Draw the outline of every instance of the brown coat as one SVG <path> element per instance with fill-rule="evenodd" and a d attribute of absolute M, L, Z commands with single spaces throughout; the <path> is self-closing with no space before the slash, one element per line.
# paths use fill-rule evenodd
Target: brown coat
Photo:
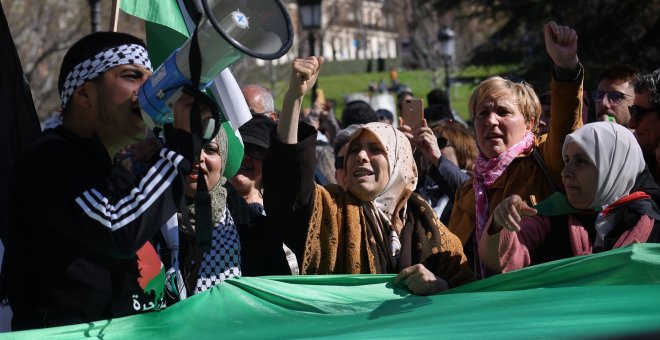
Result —
<path fill-rule="evenodd" d="M 361 202 L 336 185 L 322 187 L 317 184 L 301 268 L 302 274 L 323 274 L 396 273 L 402 269 L 418 263 L 424 264 L 430 271 L 446 280 L 453 287 L 472 281 L 473 274 L 469 267 L 460 242 L 440 221 L 431 208 L 421 196 L 413 193 L 407 201 L 406 220 L 401 233 L 400 240 L 402 244 L 401 255 L 395 269 L 380 261 L 383 256 L 368 222 Z"/>
<path fill-rule="evenodd" d="M 318 186 L 313 181 L 314 167 L 316 163 L 314 148 L 317 134 L 316 129 L 302 122 L 299 126 L 299 143 L 288 145 L 278 140 L 275 134 L 271 135 L 270 149 L 264 161 L 264 203 L 270 221 L 278 230 L 283 242 L 294 252 L 298 260 L 301 274 L 323 274 L 396 273 L 409 266 L 421 263 L 430 271 L 446 280 L 451 287 L 472 281 L 474 276 L 468 265 L 459 240 L 440 222 L 426 202 L 418 195 L 413 193 L 404 201 L 407 205 L 399 237 L 401 249 L 399 260 L 394 262 L 380 237 L 378 242 L 362 203 L 337 185 Z"/>
<path fill-rule="evenodd" d="M 565 137 L 582 126 L 582 94 L 583 70 L 577 80 L 568 82 L 552 80 L 551 105 L 551 120 L 549 133 L 537 139 L 536 144 L 546 166 L 548 175 L 552 178 L 557 187 L 561 187 L 561 171 L 564 165 L 561 152 Z M 555 191 L 553 186 L 548 180 L 542 169 L 529 152 L 514 160 L 504 172 L 487 191 L 489 216 L 495 207 L 506 197 L 516 194 L 528 201 L 530 195 L 535 195 L 537 200 L 543 200 Z M 475 228 L 475 217 L 476 205 L 472 179 L 468 179 L 462 186 L 457 193 L 448 227 L 450 231 L 460 238 L 461 242 L 465 247 L 470 239 Z"/>

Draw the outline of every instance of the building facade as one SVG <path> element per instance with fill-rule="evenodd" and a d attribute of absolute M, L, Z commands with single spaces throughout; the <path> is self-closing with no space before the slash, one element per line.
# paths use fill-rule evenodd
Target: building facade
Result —
<path fill-rule="evenodd" d="M 375 59 L 381 58 L 385 59 L 396 58 L 399 54 L 399 34 L 396 27 L 394 16 L 396 12 L 393 0 L 366 1 L 362 0 L 329 0 L 321 1 L 321 21 L 320 28 L 311 30 L 304 30 L 300 22 L 299 8 L 296 0 L 285 1 L 293 23 L 295 35 L 293 46 L 288 54 L 277 60 L 273 64 L 287 64 L 294 58 L 312 55 L 321 55 L 328 61 Z M 257 65 L 263 65 L 267 62 L 259 60 Z"/>

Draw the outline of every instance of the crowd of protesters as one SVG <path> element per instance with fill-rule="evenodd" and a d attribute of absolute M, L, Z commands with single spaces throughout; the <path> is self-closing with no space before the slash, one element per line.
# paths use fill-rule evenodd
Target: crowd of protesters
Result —
<path fill-rule="evenodd" d="M 47 130 L 22 153 L 14 172 L 2 290 L 13 311 L 12 328 L 18 330 L 90 322 L 165 308 L 232 278 L 243 276 L 325 274 L 397 273 L 394 283 L 407 287 L 413 294 L 433 294 L 476 280 L 552 260 L 601 252 L 639 242 L 660 241 L 660 169 L 660 70 L 645 74 L 628 65 L 612 66 L 600 74 L 598 88 L 591 97 L 583 85 L 585 70 L 577 57 L 578 36 L 570 27 L 550 22 L 543 28 L 546 50 L 553 63 L 550 91 L 536 91 L 530 84 L 493 75 L 476 86 L 468 102 L 470 125 L 462 123 L 450 108 L 445 91 L 431 90 L 421 123 L 397 119 L 397 112 L 375 108 L 361 99 L 347 103 L 338 121 L 331 103 L 323 98 L 304 111 L 301 105 L 318 78 L 324 58 L 312 57 L 294 60 L 281 111 L 276 111 L 272 92 L 254 83 L 241 88 L 254 118 L 241 127 L 245 153 L 238 173 L 231 178 L 223 178 L 229 138 L 223 129 L 195 155 L 189 119 L 195 98 L 184 94 L 173 106 L 175 124 L 142 142 L 145 129 L 135 93 L 153 71 L 143 42 L 122 33 L 95 33 L 76 42 L 63 59 L 58 85 L 62 108 L 61 125 Z M 206 213 L 195 199 L 199 191 L 209 190 L 211 230 L 202 223 Z M 399 87 L 397 109 L 415 96 L 413 89 Z M 209 117 L 214 106 L 201 104 L 200 117 Z M 550 211 L 540 203 L 551 200 L 564 209 Z M 51 172 L 47 178 L 40 173 L 46 163 Z M 162 263 L 167 275 L 158 275 Z"/>

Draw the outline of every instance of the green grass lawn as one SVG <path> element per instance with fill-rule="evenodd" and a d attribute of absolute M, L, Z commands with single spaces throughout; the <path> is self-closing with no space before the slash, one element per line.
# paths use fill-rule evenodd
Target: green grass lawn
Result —
<path fill-rule="evenodd" d="M 338 75 L 324 74 L 322 70 L 318 88 L 322 88 L 327 99 L 336 99 L 337 103 L 336 113 L 339 118 L 344 105 L 344 96 L 351 93 L 360 92 L 368 93 L 368 85 L 371 80 L 378 82 L 382 79 L 389 83 L 389 72 L 358 73 Z M 452 108 L 464 118 L 468 118 L 467 102 L 473 89 L 478 82 L 491 75 L 504 74 L 515 69 L 515 65 L 503 65 L 496 67 L 468 67 L 455 73 L 451 77 L 460 79 L 453 82 L 450 99 Z M 426 100 L 426 94 L 432 89 L 433 73 L 429 70 L 414 70 L 410 71 L 399 71 L 399 81 L 412 89 L 415 96 Z M 281 81 L 276 84 L 275 90 L 277 107 L 281 107 L 283 95 L 288 82 Z M 437 74 L 437 80 L 441 88 L 444 88 L 444 73 L 441 69 Z M 305 107 L 312 106 L 309 94 L 305 102 Z"/>

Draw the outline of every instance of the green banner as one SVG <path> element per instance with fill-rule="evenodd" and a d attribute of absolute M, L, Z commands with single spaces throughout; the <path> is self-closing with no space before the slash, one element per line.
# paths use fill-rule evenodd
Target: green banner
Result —
<path fill-rule="evenodd" d="M 48 329 L 8 333 L 1 336 L 8 339 L 77 339 L 87 337 L 107 339 L 209 339 L 370 338 L 475 338 L 482 339 L 579 338 L 660 337 L 660 244 L 637 244 L 632 246 L 595 255 L 578 257 L 553 262 L 490 278 L 431 296 L 412 296 L 405 288 L 392 286 L 393 275 L 287 276 L 231 279 L 209 290 L 161 311 L 111 320 Z"/>

